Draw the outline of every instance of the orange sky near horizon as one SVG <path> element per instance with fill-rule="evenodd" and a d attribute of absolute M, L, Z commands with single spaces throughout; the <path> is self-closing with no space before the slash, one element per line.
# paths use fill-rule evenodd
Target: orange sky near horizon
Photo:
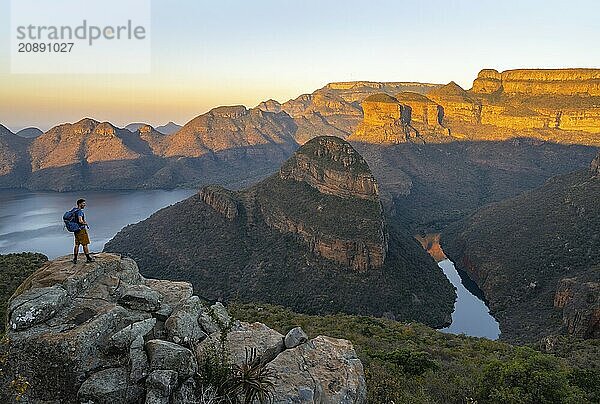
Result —
<path fill-rule="evenodd" d="M 600 67 L 600 53 L 591 51 L 597 48 L 600 26 L 597 22 L 600 3 L 589 0 L 560 1 L 556 0 L 505 1 L 433 0 L 426 2 L 415 0 L 361 0 L 304 0 L 300 1 L 260 0 L 253 2 L 230 0 L 211 2 L 207 0 L 151 0 L 151 72 L 147 74 L 112 75 L 10 74 L 10 29 L 8 1 L 0 2 L 0 87 L 0 123 L 13 130 L 35 125 L 45 131 L 55 125 L 88 117 L 122 126 L 132 122 L 144 122 L 156 126 L 172 121 L 183 124 L 216 106 L 241 104 L 250 107 L 271 98 L 281 102 L 315 90 L 332 81 L 413 81 L 445 84 L 453 80 L 468 90 L 480 69 L 487 68 L 503 69 L 526 68 Z"/>

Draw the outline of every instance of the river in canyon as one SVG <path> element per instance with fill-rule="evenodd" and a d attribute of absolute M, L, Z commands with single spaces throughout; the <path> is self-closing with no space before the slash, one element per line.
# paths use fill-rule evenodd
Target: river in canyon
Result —
<path fill-rule="evenodd" d="M 500 332 L 498 323 L 490 313 L 488 308 L 483 300 L 475 294 L 471 292 L 477 286 L 471 281 L 468 290 L 464 283 L 469 282 L 468 278 L 463 281 L 452 261 L 446 259 L 437 263 L 449 280 L 456 287 L 457 298 L 452 316 L 452 322 L 450 326 L 442 329 L 439 331 L 456 334 L 463 334 L 478 337 L 483 337 L 494 340 L 498 339 Z M 466 278 L 466 273 L 462 275 Z"/>

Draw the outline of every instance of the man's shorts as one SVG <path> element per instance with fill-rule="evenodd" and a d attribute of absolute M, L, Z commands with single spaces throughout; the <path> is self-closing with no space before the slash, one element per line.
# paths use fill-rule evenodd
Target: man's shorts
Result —
<path fill-rule="evenodd" d="M 90 242 L 88 234 L 86 229 L 85 228 L 78 231 L 74 232 L 75 240 L 75 245 L 86 245 L 90 244 Z"/>

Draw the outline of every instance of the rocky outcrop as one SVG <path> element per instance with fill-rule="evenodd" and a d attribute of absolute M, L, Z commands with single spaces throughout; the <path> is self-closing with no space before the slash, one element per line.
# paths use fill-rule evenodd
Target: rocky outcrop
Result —
<path fill-rule="evenodd" d="M 364 119 L 353 133 L 349 139 L 356 142 L 387 144 L 392 144 L 403 143 L 407 141 L 409 136 L 402 120 L 402 106 L 397 99 L 389 95 L 381 93 L 367 97 L 361 104 L 364 112 Z"/>
<path fill-rule="evenodd" d="M 570 278 L 562 278 L 558 284 L 554 299 L 554 307 L 562 310 L 563 321 L 567 334 L 583 338 L 600 338 L 600 283 L 595 275 L 592 272 L 592 276 L 582 276 Z"/>
<path fill-rule="evenodd" d="M 350 144 L 338 138 L 321 136 L 306 144 L 293 155 L 280 169 L 279 176 L 283 179 L 290 179 L 307 183 L 321 192 L 339 197 L 378 200 L 378 191 L 377 182 L 371 173 L 365 160 Z"/>
<path fill-rule="evenodd" d="M 410 92 L 403 92 L 395 95 L 396 100 L 402 105 L 403 121 L 409 124 L 420 124 L 429 127 L 429 126 L 434 127 L 440 126 L 443 121 L 443 108 L 425 96 L 421 94 Z"/>
<path fill-rule="evenodd" d="M 298 217 L 294 217 L 284 210 L 275 208 L 271 205 L 261 205 L 261 212 L 267 224 L 271 227 L 285 233 L 291 233 L 299 236 L 312 252 L 357 271 L 382 268 L 387 252 L 387 237 L 378 193 L 377 182 L 371 173 L 367 164 L 362 157 L 349 143 L 334 137 L 318 137 L 308 142 L 291 157 L 282 167 L 279 174 L 280 179 L 306 183 L 321 193 L 345 199 L 357 198 L 370 201 L 379 207 L 378 218 L 379 223 L 373 235 L 368 232 L 352 238 L 331 233 L 322 226 L 312 225 Z"/>
<path fill-rule="evenodd" d="M 200 192 L 200 195 L 203 202 L 210 206 L 216 211 L 226 218 L 231 221 L 235 219 L 238 215 L 238 207 L 231 191 L 229 191 L 222 187 L 213 185 L 204 187 Z"/>
<path fill-rule="evenodd" d="M 484 69 L 479 73 L 477 78 L 474 82 L 472 91 L 476 93 L 488 94 L 501 91 L 507 94 L 532 95 L 560 95 L 573 96 L 577 95 L 594 96 L 600 96 L 600 69 L 518 69 L 505 71 L 501 73 L 492 69 Z"/>
<path fill-rule="evenodd" d="M 239 365 L 247 362 L 246 352 L 254 347 L 258 353 L 252 358 L 273 372 L 274 403 L 307 402 L 314 396 L 320 402 L 363 403 L 366 398 L 365 381 L 362 366 L 349 342 L 325 337 L 307 340 L 299 330 L 293 330 L 285 337 L 259 323 L 249 324 L 231 320 L 221 304 L 210 306 L 191 294 L 191 284 L 147 279 L 141 276 L 134 260 L 104 253 L 97 255 L 96 263 L 73 265 L 67 256 L 47 263 L 24 282 L 9 302 L 8 363 L 3 377 L 21 380 L 27 385 L 19 400 L 24 402 L 165 403 L 200 402 L 202 375 L 197 376 L 203 362 L 202 350 L 223 334 L 232 355 L 231 361 Z"/>
<path fill-rule="evenodd" d="M 481 103 L 470 97 L 468 93 L 453 81 L 442 87 L 433 90 L 427 94 L 427 97 L 442 107 L 444 119 L 449 121 L 456 120 L 464 121 L 470 123 L 480 123 L 481 117 Z"/>
<path fill-rule="evenodd" d="M 444 116 L 443 108 L 425 96 L 414 92 L 402 92 L 393 97 L 386 94 L 379 94 L 367 97 L 363 102 L 364 119 L 349 139 L 353 141 L 365 143 L 390 144 L 413 142 L 422 143 L 434 137 L 448 137 L 449 132 L 442 124 Z"/>

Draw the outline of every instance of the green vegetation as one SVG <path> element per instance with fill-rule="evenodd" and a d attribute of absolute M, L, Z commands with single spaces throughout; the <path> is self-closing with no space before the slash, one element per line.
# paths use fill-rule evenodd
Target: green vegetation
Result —
<path fill-rule="evenodd" d="M 354 145 L 369 160 L 379 160 L 380 164 L 370 164 L 382 190 L 398 188 L 398 182 L 406 182 L 402 188 L 410 189 L 410 193 L 394 195 L 395 215 L 415 232 L 431 233 L 440 232 L 449 224 L 465 218 L 486 204 L 512 197 L 539 186 L 553 176 L 570 172 L 588 166 L 596 151 L 593 147 L 572 145 L 568 146 L 528 139 L 515 139 L 504 141 L 468 141 L 443 144 L 400 144 L 388 147 L 366 144 Z"/>
<path fill-rule="evenodd" d="M 345 313 L 393 317 L 400 320 L 415 320 L 437 327 L 448 325 L 456 296 L 453 287 L 433 260 L 421 247 L 408 230 L 395 222 L 386 221 L 379 201 L 323 194 L 304 181 L 284 180 L 275 175 L 248 189 L 231 196 L 236 201 L 239 214 L 232 221 L 226 218 L 196 195 L 171 207 L 161 210 L 142 222 L 126 227 L 104 246 L 106 251 L 124 254 L 136 259 L 142 273 L 147 276 L 192 282 L 196 292 L 208 300 L 262 302 L 282 305 L 307 314 Z M 329 164 L 347 169 L 369 170 L 362 157 L 346 142 L 339 138 L 319 137 L 306 143 L 286 165 L 302 154 L 309 155 L 316 171 Z M 353 270 L 344 262 L 349 254 L 362 254 L 345 245 L 347 240 L 356 241 L 359 248 L 375 250 L 370 244 L 382 246 L 386 241 L 389 247 L 382 266 L 361 272 Z M 337 259 L 326 259 L 314 252 L 320 248 L 333 250 Z M 382 230 L 385 222 L 387 239 Z"/>
<path fill-rule="evenodd" d="M 600 393 L 600 344 L 596 341 L 587 341 L 562 338 L 556 340 L 554 354 L 541 352 L 539 347 L 518 347 L 496 341 L 441 333 L 418 323 L 405 324 L 371 317 L 343 315 L 313 316 L 298 314 L 281 307 L 268 305 L 233 304 L 228 308 L 234 317 L 247 321 L 260 321 L 281 332 L 300 325 L 311 338 L 321 334 L 351 340 L 365 368 L 369 402 L 378 403 L 551 403 L 596 403 Z"/>
<path fill-rule="evenodd" d="M 541 187 L 508 200 L 486 206 L 468 218 L 450 226 L 442 234 L 442 245 L 446 254 L 459 264 L 466 259 L 481 276 L 486 276 L 486 285 L 494 285 L 493 293 L 488 293 L 490 306 L 501 325 L 504 337 L 514 341 L 532 341 L 549 334 L 563 333 L 563 310 L 554 308 L 553 303 L 559 281 L 564 278 L 577 278 L 579 283 L 599 284 L 600 280 L 600 238 L 598 234 L 600 227 L 600 180 L 591 178 L 588 169 L 552 178 Z M 580 310 L 597 308 L 597 293 L 588 297 L 575 295 Z M 583 330 L 578 330 L 582 336 L 589 336 Z"/>
<path fill-rule="evenodd" d="M 0 329 L 0 337 L 4 330 L 4 326 L 7 313 L 6 314 L 8 300 L 22 282 L 45 262 L 47 261 L 47 257 L 42 254 L 36 253 L 20 253 L 16 254 L 0 255 L 0 318 L 2 322 Z"/>
<path fill-rule="evenodd" d="M 382 243 L 382 236 L 381 231 L 383 216 L 380 205 L 378 201 L 355 198 L 342 198 L 322 193 L 304 182 L 289 180 L 284 180 L 275 175 L 264 181 L 256 189 L 258 201 L 267 209 L 277 214 L 282 214 L 296 223 L 302 223 L 306 228 L 315 229 L 318 233 L 334 236 L 346 240 L 363 240 L 367 242 Z"/>
<path fill-rule="evenodd" d="M 382 269 L 363 272 L 354 272 L 332 261 L 321 258 L 310 252 L 304 243 L 291 234 L 283 234 L 268 227 L 258 209 L 248 202 L 240 209 L 240 215 L 233 221 L 229 221 L 202 202 L 198 195 L 156 213 L 146 220 L 126 228 L 105 246 L 105 250 L 125 254 L 135 259 L 143 275 L 151 277 L 191 281 L 197 293 L 208 300 L 228 301 L 234 299 L 246 302 L 263 302 L 282 305 L 307 314 L 349 313 L 381 316 L 391 315 L 400 320 L 414 320 L 439 327 L 447 323 L 454 306 L 455 293 L 452 286 L 432 259 L 413 238 L 400 229 L 390 227 L 389 252 Z"/>

